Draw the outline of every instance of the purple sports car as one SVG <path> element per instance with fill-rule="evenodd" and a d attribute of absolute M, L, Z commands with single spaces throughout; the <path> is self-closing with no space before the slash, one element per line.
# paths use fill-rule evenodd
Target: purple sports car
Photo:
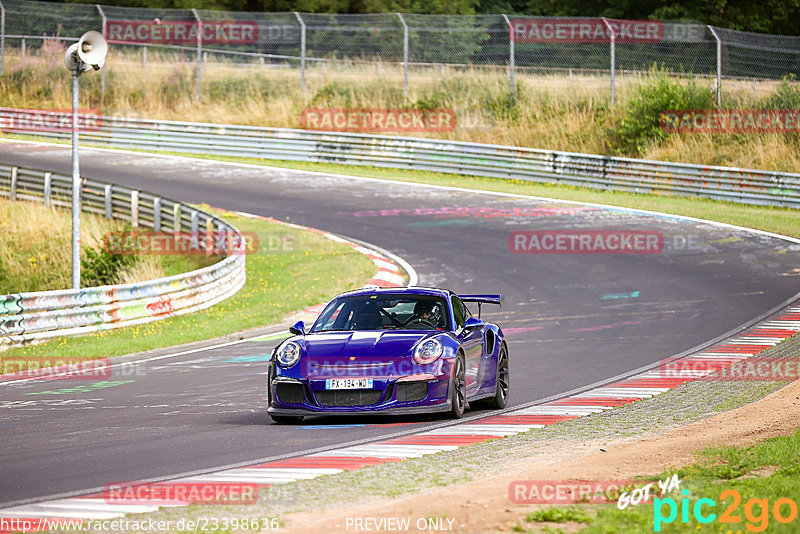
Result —
<path fill-rule="evenodd" d="M 308 331 L 302 321 L 291 326 L 290 331 L 294 335 L 275 348 L 270 356 L 267 383 L 269 415 L 276 423 L 296 423 L 307 415 L 334 414 L 404 414 L 444 412 L 455 418 L 462 417 L 468 401 L 472 407 L 502 408 L 506 406 L 509 390 L 508 349 L 502 331 L 497 325 L 480 320 L 480 308 L 483 303 L 502 305 L 504 295 L 459 295 L 447 290 L 427 288 L 380 288 L 372 287 L 342 294 L 332 299 Z M 478 318 L 472 316 L 465 303 L 478 303 Z"/>

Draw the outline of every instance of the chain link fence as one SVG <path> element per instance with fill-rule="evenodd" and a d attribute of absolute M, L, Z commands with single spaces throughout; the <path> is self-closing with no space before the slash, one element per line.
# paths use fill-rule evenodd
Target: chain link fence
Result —
<path fill-rule="evenodd" d="M 293 79 L 300 88 L 337 80 L 380 82 L 408 93 L 409 83 L 492 74 L 499 80 L 507 80 L 509 94 L 513 96 L 517 81 L 524 78 L 534 85 L 544 80 L 555 89 L 579 87 L 607 95 L 614 104 L 616 89 L 656 67 L 674 75 L 707 79 L 720 102 L 724 85 L 739 89 L 749 82 L 777 80 L 800 73 L 800 38 L 734 31 L 693 22 L 635 21 L 585 17 L 534 17 L 511 15 L 332 14 L 240 12 L 174 9 L 155 9 L 14 0 L 0 0 L 0 76 L 52 46 L 66 46 L 88 30 L 100 30 L 112 46 L 112 54 L 102 75 L 102 91 L 105 95 L 105 72 L 126 64 L 145 70 L 184 68 L 192 79 L 184 87 L 199 99 L 205 91 L 214 92 L 213 82 L 255 70 Z"/>

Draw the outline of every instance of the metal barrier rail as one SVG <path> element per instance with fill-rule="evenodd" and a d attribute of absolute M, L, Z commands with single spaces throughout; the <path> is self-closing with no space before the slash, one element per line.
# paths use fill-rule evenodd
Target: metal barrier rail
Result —
<path fill-rule="evenodd" d="M 82 142 L 100 146 L 183 153 L 374 166 L 553 183 L 629 192 L 693 196 L 751 204 L 800 208 L 800 174 L 676 163 L 454 141 L 404 137 L 154 120 L 87 116 L 93 127 L 81 134 Z M 37 131 L 36 116 L 42 112 L 0 108 L 0 131 L 66 139 L 70 134 L 65 131 Z"/>
<path fill-rule="evenodd" d="M 146 192 L 92 180 L 82 181 L 82 210 L 110 218 L 129 221 L 132 227 L 149 227 L 155 232 L 181 232 L 188 241 L 186 246 L 202 253 L 206 238 L 227 244 L 228 256 L 214 265 L 186 273 L 144 282 L 96 287 L 0 295 L 0 348 L 61 336 L 80 334 L 140 324 L 205 309 L 233 295 L 242 287 L 246 280 L 244 236 L 231 225 L 212 215 L 187 205 Z M 70 176 L 26 168 L 0 165 L 0 198 L 41 202 L 46 206 L 70 207 L 72 180 Z"/>

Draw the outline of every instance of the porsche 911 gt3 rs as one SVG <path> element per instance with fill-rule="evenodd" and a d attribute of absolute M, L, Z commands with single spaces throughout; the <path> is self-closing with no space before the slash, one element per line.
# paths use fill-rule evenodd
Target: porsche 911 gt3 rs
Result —
<path fill-rule="evenodd" d="M 509 369 L 508 348 L 500 326 L 480 320 L 480 306 L 486 303 L 502 305 L 504 295 L 458 295 L 447 289 L 415 288 L 367 288 L 340 294 L 328 304 L 309 329 L 301 320 L 289 329 L 293 335 L 277 346 L 270 355 L 267 382 L 269 415 L 278 423 L 299 422 L 306 415 L 337 414 L 406 414 L 443 412 L 460 419 L 468 403 L 473 407 L 502 408 L 506 406 L 509 392 Z M 479 316 L 475 318 L 467 307 L 468 302 L 478 304 Z"/>

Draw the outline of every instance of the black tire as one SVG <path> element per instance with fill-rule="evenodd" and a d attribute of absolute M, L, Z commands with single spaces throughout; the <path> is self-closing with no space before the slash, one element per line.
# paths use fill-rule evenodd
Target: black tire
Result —
<path fill-rule="evenodd" d="M 467 402 L 466 399 L 466 384 L 465 363 L 463 354 L 458 353 L 454 364 L 453 381 L 450 396 L 451 404 L 451 408 L 447 415 L 451 418 L 456 419 L 463 417 Z"/>
<path fill-rule="evenodd" d="M 506 407 L 508 399 L 510 381 L 508 353 L 506 345 L 501 343 L 498 356 L 498 365 L 496 381 L 496 391 L 495 396 L 472 403 L 476 407 L 488 409 L 501 409 Z"/>
<path fill-rule="evenodd" d="M 275 424 L 298 424 L 303 421 L 304 416 L 295 416 L 275 415 L 269 414 Z"/>

